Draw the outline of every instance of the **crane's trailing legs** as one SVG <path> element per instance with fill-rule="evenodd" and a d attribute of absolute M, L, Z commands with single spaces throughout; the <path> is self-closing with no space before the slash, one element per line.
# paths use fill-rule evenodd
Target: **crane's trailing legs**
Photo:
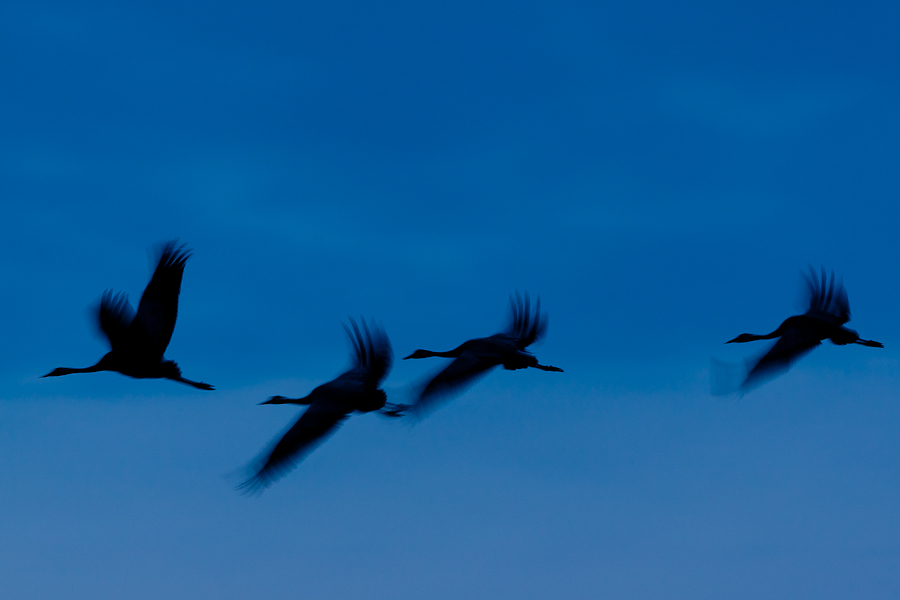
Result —
<path fill-rule="evenodd" d="M 864 340 L 860 339 L 853 342 L 855 343 L 869 347 L 884 348 L 884 346 L 882 343 L 872 340 Z"/>
<path fill-rule="evenodd" d="M 180 376 L 169 378 L 175 381 L 177 381 L 194 387 L 203 390 L 212 391 L 215 389 L 212 385 L 202 382 L 193 381 Z"/>

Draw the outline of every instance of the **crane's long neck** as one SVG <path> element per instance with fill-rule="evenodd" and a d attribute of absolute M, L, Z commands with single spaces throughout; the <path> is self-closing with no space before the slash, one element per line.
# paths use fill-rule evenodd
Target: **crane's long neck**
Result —
<path fill-rule="evenodd" d="M 449 351 L 433 351 L 420 349 L 416 351 L 403 359 L 417 359 L 433 357 L 439 357 L 454 358 L 459 356 L 463 350 L 463 346 L 461 346 Z"/>
<path fill-rule="evenodd" d="M 725 343 L 743 343 L 761 340 L 772 339 L 780 336 L 784 333 L 785 325 L 783 322 L 776 330 L 770 333 L 761 335 L 757 334 L 744 333 Z"/>
<path fill-rule="evenodd" d="M 447 351 L 431 351 L 425 350 L 421 352 L 428 355 L 428 357 L 442 357 L 453 358 L 458 357 L 461 352 L 458 348 L 453 350 Z"/>
<path fill-rule="evenodd" d="M 88 373 L 109 370 L 101 364 L 102 361 L 92 366 L 83 368 L 77 368 L 61 367 L 57 368 L 41 377 L 51 377 L 60 376 L 77 373 Z"/>
<path fill-rule="evenodd" d="M 267 401 L 265 401 L 258 404 L 289 404 L 308 405 L 312 403 L 313 400 L 310 396 L 294 399 L 278 395 L 270 397 Z"/>
<path fill-rule="evenodd" d="M 745 341 L 755 341 L 771 339 L 781 336 L 781 332 L 779 329 L 768 334 L 756 335 L 758 334 L 746 334 L 748 338 L 750 338 Z"/>

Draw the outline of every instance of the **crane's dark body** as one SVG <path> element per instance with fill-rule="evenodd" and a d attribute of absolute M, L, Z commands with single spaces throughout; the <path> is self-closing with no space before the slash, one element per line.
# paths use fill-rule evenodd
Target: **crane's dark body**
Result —
<path fill-rule="evenodd" d="M 540 298 L 537 299 L 534 315 L 531 314 L 528 295 L 523 298 L 511 299 L 512 321 L 507 331 L 483 338 L 472 339 L 449 351 L 439 352 L 419 349 L 404 359 L 435 357 L 455 358 L 450 364 L 436 375 L 424 386 L 412 410 L 420 416 L 434 407 L 438 399 L 471 384 L 494 367 L 502 366 L 507 370 L 535 368 L 547 371 L 563 372 L 560 368 L 540 364 L 535 355 L 525 349 L 545 335 L 547 325 L 546 316 L 540 313 Z"/>
<path fill-rule="evenodd" d="M 171 339 L 177 317 L 178 301 L 185 264 L 191 253 L 169 241 L 163 248 L 156 269 L 142 296 L 137 313 L 132 308 L 125 293 L 114 294 L 108 289 L 102 296 L 98 312 L 98 325 L 109 342 L 112 349 L 94 365 L 86 368 L 59 367 L 43 377 L 103 371 L 115 371 L 133 378 L 166 378 L 206 390 L 215 389 L 208 384 L 189 380 L 183 377 L 176 362 L 164 359 L 164 353 Z"/>
<path fill-rule="evenodd" d="M 393 361 L 392 348 L 384 330 L 373 325 L 372 331 L 363 321 L 362 332 L 352 320 L 353 332 L 347 331 L 354 348 L 354 367 L 332 380 L 315 388 L 304 398 L 292 399 L 281 396 L 274 396 L 261 404 L 291 404 L 310 406 L 275 444 L 259 460 L 253 476 L 237 487 L 249 493 L 260 493 L 291 470 L 340 426 L 353 412 L 366 413 L 381 410 L 386 406 L 387 396 L 380 386 L 390 369 Z M 394 416 L 389 410 L 386 414 Z"/>
<path fill-rule="evenodd" d="M 765 379 L 786 371 L 792 363 L 809 352 L 826 339 L 837 345 L 858 344 L 873 347 L 884 348 L 880 342 L 861 339 L 857 332 L 844 326 L 850 319 L 849 300 L 841 282 L 836 280 L 833 272 L 829 281 L 823 268 L 820 281 L 811 268 L 811 276 L 806 277 L 810 298 L 810 307 L 806 314 L 789 317 L 775 331 L 763 335 L 744 333 L 725 343 L 741 343 L 759 340 L 780 338 L 750 369 L 740 389 L 746 390 L 759 384 Z"/>

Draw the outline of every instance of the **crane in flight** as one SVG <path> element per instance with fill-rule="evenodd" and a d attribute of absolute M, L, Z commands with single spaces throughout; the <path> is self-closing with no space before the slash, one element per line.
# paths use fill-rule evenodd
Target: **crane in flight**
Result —
<path fill-rule="evenodd" d="M 335 432 L 353 412 L 365 413 L 380 410 L 385 416 L 400 416 L 396 406 L 387 402 L 386 394 L 380 387 L 391 368 L 393 359 L 392 347 L 384 329 L 373 323 L 371 329 L 363 319 L 361 330 L 351 318 L 352 331 L 345 326 L 353 348 L 353 363 L 351 368 L 336 378 L 315 388 L 306 397 L 293 399 L 275 395 L 261 404 L 286 404 L 309 405 L 306 410 L 271 448 L 260 456 L 253 468 L 254 474 L 236 488 L 251 495 L 260 493 L 289 472 L 313 450 Z"/>
<path fill-rule="evenodd" d="M 99 327 L 111 346 L 111 351 L 106 354 L 94 365 L 83 368 L 58 367 L 42 377 L 54 377 L 77 373 L 88 373 L 102 371 L 115 371 L 133 378 L 166 378 L 204 390 L 214 390 L 213 385 L 184 378 L 176 362 L 164 359 L 164 354 L 173 333 L 177 315 L 179 295 L 185 264 L 191 253 L 184 245 L 176 246 L 176 241 L 170 241 L 163 246 L 157 266 L 142 296 L 136 314 L 124 293 L 115 294 L 110 290 L 106 290 L 101 299 L 97 315 Z"/>
<path fill-rule="evenodd" d="M 472 383 L 493 368 L 501 365 L 508 370 L 516 370 L 530 367 L 546 371 L 563 372 L 561 368 L 540 364 L 535 356 L 526 349 L 544 336 L 547 328 L 547 319 L 540 309 L 540 297 L 536 301 L 533 315 L 527 293 L 522 297 L 517 293 L 515 298 L 510 297 L 511 321 L 506 330 L 488 337 L 468 340 L 453 350 L 442 352 L 419 349 L 403 359 L 418 359 L 432 357 L 445 357 L 454 359 L 449 365 L 434 376 L 423 388 L 411 409 L 413 413 L 420 417 L 431 411 L 440 400 Z"/>
<path fill-rule="evenodd" d="M 744 333 L 725 343 L 743 343 L 767 339 L 780 338 L 771 348 L 749 368 L 746 377 L 739 388 L 742 393 L 762 383 L 766 380 L 787 371 L 793 362 L 805 355 L 826 339 L 837 345 L 858 344 L 871 347 L 883 348 L 883 344 L 877 341 L 861 339 L 857 332 L 844 326 L 850 319 L 850 310 L 848 297 L 841 280 L 836 280 L 833 270 L 829 279 L 823 266 L 820 277 L 810 266 L 810 275 L 804 274 L 809 294 L 809 308 L 806 313 L 789 317 L 775 330 L 767 334 L 756 334 Z"/>

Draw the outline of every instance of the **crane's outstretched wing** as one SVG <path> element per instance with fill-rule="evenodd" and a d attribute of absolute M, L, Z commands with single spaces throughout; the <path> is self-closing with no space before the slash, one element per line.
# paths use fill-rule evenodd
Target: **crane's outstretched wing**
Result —
<path fill-rule="evenodd" d="M 462 391 L 499 363 L 480 359 L 472 353 L 463 353 L 430 380 L 424 387 L 411 410 L 418 418 L 422 418 L 432 411 L 444 400 L 448 399 L 452 395 Z"/>
<path fill-rule="evenodd" d="M 529 296 L 526 291 L 523 298 L 517 291 L 515 298 L 510 297 L 511 317 L 511 322 L 506 331 L 507 334 L 517 339 L 518 349 L 523 350 L 543 337 L 547 328 L 547 316 L 541 313 L 540 297 L 536 298 L 534 315 L 531 314 Z"/>
<path fill-rule="evenodd" d="M 119 351 L 127 351 L 133 341 L 130 336 L 129 329 L 135 317 L 135 313 L 129 302 L 127 294 L 123 293 L 113 294 L 112 290 L 106 290 L 101 299 L 98 312 L 98 322 L 100 329 L 105 335 L 113 349 Z"/>
<path fill-rule="evenodd" d="M 819 340 L 804 333 L 799 327 L 789 327 L 767 353 L 763 355 L 749 371 L 745 380 L 741 386 L 741 391 L 745 392 L 761 384 L 765 381 L 786 372 L 794 362 L 805 355 L 821 343 Z"/>
<path fill-rule="evenodd" d="M 393 353 L 391 344 L 383 328 L 373 322 L 371 330 L 362 318 L 362 332 L 355 322 L 351 317 L 350 322 L 353 331 L 345 325 L 344 327 L 349 337 L 354 350 L 354 366 L 352 370 L 360 369 L 364 379 L 364 385 L 373 389 L 379 387 L 391 368 L 393 361 Z"/>
<path fill-rule="evenodd" d="M 176 241 L 170 241 L 164 246 L 156 269 L 142 296 L 134 322 L 148 338 L 148 352 L 162 356 L 170 341 L 177 317 L 178 301 L 185 263 L 191 254 L 184 245 L 176 247 Z"/>
<path fill-rule="evenodd" d="M 824 267 L 821 268 L 821 278 L 817 279 L 817 275 L 810 265 L 810 275 L 804 274 L 808 287 L 810 297 L 808 314 L 820 316 L 828 315 L 838 323 L 842 325 L 850 321 L 851 316 L 848 297 L 841 280 L 836 280 L 833 270 L 829 281 Z"/>
<path fill-rule="evenodd" d="M 326 402 L 314 402 L 300 417 L 271 449 L 260 457 L 254 469 L 256 473 L 236 488 L 249 494 L 259 494 L 290 471 L 319 445 L 327 439 L 347 418 L 348 414 L 334 405 Z"/>

